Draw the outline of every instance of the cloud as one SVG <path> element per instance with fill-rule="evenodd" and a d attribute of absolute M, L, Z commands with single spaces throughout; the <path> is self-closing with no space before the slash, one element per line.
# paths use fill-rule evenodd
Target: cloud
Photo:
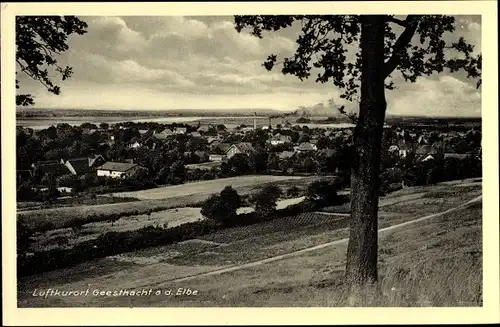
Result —
<path fill-rule="evenodd" d="M 138 55 L 147 44 L 147 40 L 138 32 L 130 28 L 123 19 L 119 17 L 101 16 L 93 16 L 91 17 L 82 17 L 82 19 L 88 23 L 88 31 L 86 35 L 82 36 L 76 35 L 72 35 L 68 42 L 71 47 L 71 51 L 78 51 L 99 54 L 115 59 L 124 59 L 133 57 Z"/>
<path fill-rule="evenodd" d="M 299 93 L 279 92 L 266 92 L 232 95 L 229 99 L 226 94 L 205 94 L 199 93 L 193 94 L 168 91 L 160 92 L 151 88 L 129 85 L 110 86 L 105 88 L 99 88 L 95 83 L 85 83 L 77 85 L 67 85 L 59 96 L 53 95 L 40 89 L 34 92 L 37 102 L 42 103 L 47 107 L 54 108 L 92 108 L 123 109 L 152 109 L 156 110 L 169 109 L 205 109 L 209 108 L 224 109 L 240 109 L 238 108 L 292 110 L 299 106 L 317 102 L 324 98 L 325 94 L 318 92 L 303 92 Z"/>
<path fill-rule="evenodd" d="M 452 76 L 440 75 L 437 79 L 421 78 L 417 83 L 413 84 L 404 85 L 401 92 L 390 92 L 387 97 L 388 99 L 388 112 L 392 114 L 410 115 L 447 116 L 480 116 L 481 112 L 481 94 L 475 87 Z"/>
<path fill-rule="evenodd" d="M 75 73 L 70 80 L 64 82 L 56 81 L 62 88 L 63 94 L 59 97 L 50 95 L 36 83 L 23 79 L 23 89 L 38 95 L 37 103 L 41 106 L 53 106 L 59 103 L 75 107 L 81 104 L 114 107 L 135 105 L 139 108 L 152 106 L 164 109 L 186 107 L 270 107 L 294 109 L 301 105 L 310 106 L 319 103 L 326 103 L 329 98 L 334 98 L 336 104 L 342 103 L 338 97 L 341 92 L 330 83 L 320 84 L 314 82 L 316 72 L 313 68 L 311 79 L 302 82 L 294 76 L 283 75 L 279 66 L 269 72 L 261 65 L 269 54 L 276 54 L 280 58 L 292 56 L 297 46 L 295 41 L 298 24 L 282 31 L 265 34 L 263 39 L 256 38 L 246 31 L 236 32 L 232 17 L 204 16 L 194 17 L 172 16 L 139 16 L 111 17 L 92 16 L 81 18 L 89 24 L 88 33 L 83 36 L 71 36 L 68 41 L 70 49 L 58 58 L 61 65 L 71 65 Z M 422 78 L 415 84 L 406 84 L 395 74 L 399 89 L 388 93 L 389 111 L 394 110 L 404 113 L 415 111 L 422 112 L 477 112 L 476 104 L 480 102 L 480 93 L 473 87 L 474 81 L 468 80 L 459 75 L 451 78 L 447 72 L 439 75 Z M 447 41 L 456 40 L 462 35 L 480 51 L 481 23 L 479 16 L 458 16 L 456 33 L 447 36 Z M 111 96 L 115 92 L 121 96 Z"/>
<path fill-rule="evenodd" d="M 156 36 L 172 34 L 180 34 L 185 38 L 194 38 L 207 36 L 208 30 L 208 25 L 198 19 L 192 19 L 181 16 L 149 16 L 145 17 L 139 16 L 126 16 L 122 18 L 127 24 L 129 26 L 141 34 L 145 38 L 148 40 Z"/>

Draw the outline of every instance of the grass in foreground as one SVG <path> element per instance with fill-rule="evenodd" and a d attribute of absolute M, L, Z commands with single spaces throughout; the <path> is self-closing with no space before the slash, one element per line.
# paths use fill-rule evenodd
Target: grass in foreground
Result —
<path fill-rule="evenodd" d="M 482 252 L 481 233 L 482 211 L 480 203 L 464 209 L 383 234 L 380 239 L 379 260 L 380 295 L 363 306 L 415 307 L 482 306 Z M 138 299 L 134 305 L 141 306 L 153 305 L 166 306 L 277 306 L 346 306 L 343 278 L 347 244 L 343 244 L 304 255 L 248 269 L 220 275 L 206 277 L 184 283 L 179 283 L 178 287 L 188 287 L 199 290 L 201 296 L 195 299 L 185 298 L 174 298 L 155 303 L 150 299 Z M 105 305 L 119 305 L 119 301 L 109 299 Z M 157 287 L 174 287 L 166 283 Z"/>
<path fill-rule="evenodd" d="M 191 288 L 199 291 L 199 296 L 191 297 L 82 298 L 56 304 L 62 306 L 174 306 L 213 306 L 217 307 L 238 306 L 264 306 L 268 307 L 297 306 L 346 306 L 343 295 L 343 274 L 345 263 L 346 244 L 341 244 L 287 259 L 225 274 L 204 277 L 181 283 L 164 282 L 180 275 L 173 271 L 170 260 L 156 265 L 136 266 L 108 275 L 71 282 L 66 278 L 65 288 L 75 288 L 89 284 L 110 288 L 135 287 L 161 289 Z M 379 244 L 379 270 L 381 295 L 364 306 L 480 306 L 482 299 L 482 250 L 481 239 L 482 207 L 480 203 L 447 214 L 381 234 Z M 232 246 L 212 250 L 221 254 L 205 262 L 192 262 L 193 266 L 188 275 L 208 264 L 220 266 L 227 257 L 221 253 Z M 247 238 L 253 241 L 240 243 L 243 247 L 235 247 L 250 253 L 260 243 L 272 253 L 266 239 L 270 234 L 262 235 L 263 242 L 257 242 L 259 233 L 254 233 Z M 276 240 L 274 246 L 287 248 L 287 252 L 296 245 L 320 235 L 295 235 L 297 239 Z M 25 299 L 22 306 L 51 306 L 45 300 Z M 175 248 L 181 252 L 196 254 L 196 248 L 191 245 L 187 252 L 180 245 Z M 44 281 L 35 277 L 31 282 L 40 285 Z M 186 260 L 178 269 L 185 270 L 189 264 Z"/>

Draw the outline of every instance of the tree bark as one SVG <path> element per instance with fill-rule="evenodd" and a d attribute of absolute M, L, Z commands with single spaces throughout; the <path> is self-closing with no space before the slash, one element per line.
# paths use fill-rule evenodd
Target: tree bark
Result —
<path fill-rule="evenodd" d="M 346 281 L 349 288 L 349 303 L 353 304 L 365 301 L 366 293 L 359 293 L 377 283 L 378 216 L 378 209 L 380 178 L 381 147 L 386 107 L 383 70 L 384 60 L 384 16 L 370 15 L 362 17 L 362 26 L 360 43 L 362 60 L 361 87 L 361 98 L 358 122 L 354 133 L 353 162 L 351 172 L 351 210 L 350 233 L 347 253 L 346 276 Z"/>

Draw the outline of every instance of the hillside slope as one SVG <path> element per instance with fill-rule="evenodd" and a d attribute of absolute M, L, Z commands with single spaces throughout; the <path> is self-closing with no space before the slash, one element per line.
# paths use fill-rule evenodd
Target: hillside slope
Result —
<path fill-rule="evenodd" d="M 274 223 L 247 226 L 243 229 L 232 229 L 198 240 L 132 253 L 116 258 L 108 258 L 65 269 L 19 280 L 19 307 L 78 306 L 153 306 L 157 307 L 178 306 L 343 306 L 343 275 L 347 242 L 337 242 L 329 247 L 320 245 L 345 238 L 348 231 L 342 217 L 312 214 L 308 216 L 278 220 Z M 379 272 L 382 295 L 365 305 L 386 306 L 480 306 L 482 301 L 482 204 L 481 199 L 464 207 L 463 204 L 481 195 L 481 184 L 459 181 L 430 187 L 409 188 L 399 192 L 399 196 L 406 196 L 406 201 L 394 202 L 380 213 L 380 228 L 385 228 L 441 212 L 446 212 L 380 234 L 379 261 Z M 122 296 L 101 296 L 51 297 L 47 299 L 31 296 L 34 288 L 43 289 L 47 287 L 76 290 L 94 289 L 115 291 L 119 289 L 164 291 L 170 289 L 175 293 L 178 288 L 196 290 L 198 295 Z M 318 247 L 313 250 L 256 265 L 246 265 L 252 262 L 312 247 Z M 203 273 L 245 264 L 242 269 L 209 275 Z M 188 280 L 181 277 L 199 275 Z M 418 198 L 411 194 L 422 194 Z"/>

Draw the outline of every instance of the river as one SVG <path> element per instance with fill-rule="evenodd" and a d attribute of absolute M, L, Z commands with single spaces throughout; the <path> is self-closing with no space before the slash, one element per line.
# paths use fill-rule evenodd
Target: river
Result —
<path fill-rule="evenodd" d="M 73 126 L 85 123 L 92 123 L 98 125 L 103 122 L 110 124 L 121 122 L 133 122 L 137 123 L 144 122 L 152 122 L 165 124 L 178 123 L 194 123 L 199 122 L 202 124 L 223 124 L 229 128 L 233 128 L 239 125 L 244 124 L 252 126 L 255 118 L 258 126 L 267 126 L 269 122 L 267 117 L 261 116 L 218 117 L 203 117 L 199 116 L 187 117 L 142 117 L 138 118 L 134 117 L 107 117 L 89 116 L 87 117 L 46 117 L 38 119 L 16 119 L 16 125 L 26 128 L 31 128 L 37 130 L 46 129 L 51 126 L 55 126 L 60 123 L 66 123 Z M 310 128 L 345 128 L 354 127 L 354 125 L 349 123 L 334 123 L 330 124 L 312 123 L 305 123 L 301 124 L 292 122 L 293 125 L 300 126 L 306 126 Z M 283 123 L 282 119 L 273 119 L 272 124 L 274 125 Z"/>

